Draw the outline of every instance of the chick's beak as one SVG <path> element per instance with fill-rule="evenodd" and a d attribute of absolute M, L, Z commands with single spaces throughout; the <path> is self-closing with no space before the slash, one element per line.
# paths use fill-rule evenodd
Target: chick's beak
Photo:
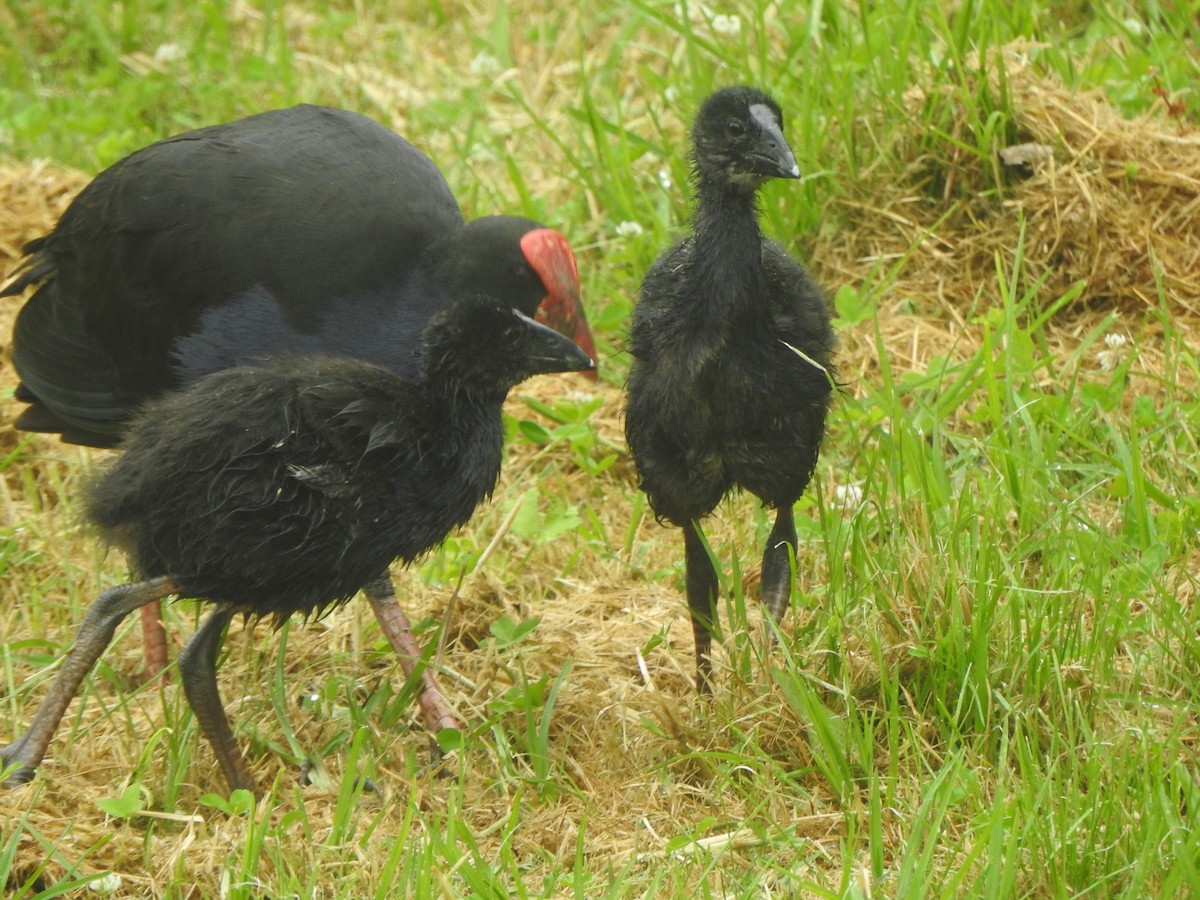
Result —
<path fill-rule="evenodd" d="M 754 155 L 755 160 L 759 166 L 758 173 L 770 177 L 791 178 L 799 178 L 801 174 L 799 166 L 774 114 L 769 108 L 761 104 L 755 104 L 750 107 L 751 116 L 755 119 L 761 129 Z"/>

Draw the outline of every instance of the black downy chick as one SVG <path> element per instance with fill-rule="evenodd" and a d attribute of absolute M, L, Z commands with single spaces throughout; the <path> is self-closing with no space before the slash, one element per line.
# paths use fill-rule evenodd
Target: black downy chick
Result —
<path fill-rule="evenodd" d="M 285 355 L 318 353 L 364 359 L 411 377 L 423 327 L 455 298 L 484 292 L 572 337 L 595 357 L 595 348 L 581 304 L 576 260 L 564 236 L 529 219 L 490 215 L 465 222 L 450 188 L 433 161 L 410 142 L 367 116 L 331 108 L 302 104 L 184 133 L 143 148 L 105 169 L 76 197 L 50 233 L 27 244 L 25 266 L 0 297 L 36 287 L 14 322 L 13 362 L 20 379 L 15 398 L 30 405 L 15 420 L 18 429 L 58 433 L 67 441 L 102 447 L 116 445 L 144 402 L 219 370 Z M 156 675 L 167 663 L 167 646 L 156 603 L 142 609 L 147 675 Z"/>
<path fill-rule="evenodd" d="M 142 581 L 107 590 L 90 609 L 61 671 L 26 732 L 0 752 L 0 764 L 22 763 L 8 786 L 31 779 L 69 703 L 125 616 L 147 603 L 173 595 L 210 601 L 215 607 L 180 654 L 179 671 L 187 697 L 232 789 L 254 789 L 254 781 L 235 742 L 217 690 L 215 666 L 225 626 L 236 613 L 274 617 L 278 624 L 293 614 L 318 615 L 364 589 L 409 678 L 420 668 L 421 652 L 394 594 L 387 567 L 395 559 L 412 562 L 469 519 L 477 504 L 491 494 L 500 472 L 503 436 L 501 406 L 510 388 L 535 373 L 591 370 L 595 363 L 571 340 L 491 299 L 461 300 L 434 318 L 425 331 L 418 378 L 406 379 L 368 362 L 320 357 L 298 358 L 223 371 L 149 406 L 132 430 L 123 455 L 93 484 L 87 516 L 128 553 Z M 435 732 L 458 726 L 430 671 L 424 669 L 420 701 L 426 726 Z"/>
<path fill-rule="evenodd" d="M 814 473 L 832 390 L 831 363 L 834 339 L 825 297 L 804 269 L 760 232 L 756 191 L 770 178 L 797 178 L 801 173 L 784 135 L 781 109 L 769 96 L 748 86 L 718 90 L 702 104 L 692 131 L 696 201 L 690 235 L 656 260 L 644 279 L 631 330 L 626 432 L 641 484 L 658 519 L 682 527 L 685 541 L 686 590 L 695 638 L 698 690 L 709 691 L 711 637 L 717 626 L 718 577 L 703 540 L 700 523 L 732 488 L 745 488 L 778 512 L 762 560 L 762 601 L 777 624 L 791 600 L 796 537 L 792 508 Z"/>

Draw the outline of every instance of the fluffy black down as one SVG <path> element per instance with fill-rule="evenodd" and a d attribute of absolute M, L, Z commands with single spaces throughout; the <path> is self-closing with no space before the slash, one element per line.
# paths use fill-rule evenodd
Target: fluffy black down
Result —
<path fill-rule="evenodd" d="M 394 559 L 413 560 L 469 519 L 476 505 L 493 491 L 501 463 L 502 433 L 499 404 L 468 405 L 454 413 L 383 368 L 355 360 L 311 360 L 278 362 L 269 368 L 239 368 L 216 374 L 194 388 L 150 405 L 143 413 L 121 458 L 92 485 L 87 501 L 87 516 L 128 552 L 142 577 L 171 575 L 185 596 L 225 601 L 280 622 L 294 613 L 313 615 L 348 599 L 365 583 L 383 573 Z"/>
<path fill-rule="evenodd" d="M 626 433 L 642 485 L 658 518 L 681 526 L 708 515 L 730 489 L 743 487 L 771 506 L 792 505 L 803 492 L 817 461 L 832 393 L 832 358 L 835 341 L 825 296 L 804 267 L 760 232 L 755 194 L 767 177 L 755 168 L 772 135 L 756 134 L 755 118 L 747 111 L 758 105 L 783 122 L 779 108 L 768 96 L 748 87 L 717 92 L 702 108 L 693 132 L 697 202 L 691 234 L 656 260 L 644 279 L 631 326 Z M 726 131 L 731 120 L 740 130 Z"/>

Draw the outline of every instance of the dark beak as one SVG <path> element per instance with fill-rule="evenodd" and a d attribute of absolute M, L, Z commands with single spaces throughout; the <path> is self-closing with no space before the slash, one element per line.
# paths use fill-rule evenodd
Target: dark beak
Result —
<path fill-rule="evenodd" d="M 522 252 L 547 289 L 547 295 L 538 307 L 536 319 L 563 335 L 572 339 L 592 360 L 592 365 L 586 368 L 578 367 L 559 371 L 586 371 L 592 380 L 598 379 L 595 366 L 596 350 L 593 336 L 582 305 L 578 269 L 571 247 L 563 235 L 551 229 L 541 228 L 528 232 L 521 240 Z"/>
<path fill-rule="evenodd" d="M 799 178 L 801 174 L 798 164 L 774 114 L 766 105 L 755 104 L 750 107 L 751 115 L 760 127 L 757 144 L 752 152 L 755 169 L 755 173 L 766 177 Z"/>
<path fill-rule="evenodd" d="M 529 338 L 530 343 L 526 357 L 531 363 L 530 374 L 577 371 L 594 374 L 596 366 L 594 360 L 569 336 L 523 315 L 518 310 L 512 310 L 516 315 L 526 322 L 530 330 Z"/>

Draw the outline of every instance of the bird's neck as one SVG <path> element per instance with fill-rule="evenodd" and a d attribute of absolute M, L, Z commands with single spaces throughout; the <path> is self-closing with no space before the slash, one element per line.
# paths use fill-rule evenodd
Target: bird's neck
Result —
<path fill-rule="evenodd" d="M 502 457 L 503 435 L 502 409 L 504 393 L 497 398 L 466 389 L 451 389 L 448 381 L 439 381 L 439 387 L 425 391 L 425 410 L 428 421 L 437 438 L 426 461 L 433 471 L 454 472 L 451 481 L 460 487 L 462 496 L 470 499 L 470 508 L 491 493 L 499 476 Z"/>
<path fill-rule="evenodd" d="M 741 251 L 757 257 L 761 240 L 758 209 L 755 190 L 727 184 L 715 184 L 700 180 L 697 185 L 697 201 L 693 217 L 693 228 L 697 242 L 721 247 L 723 254 L 727 255 Z"/>
<path fill-rule="evenodd" d="M 751 290 L 737 292 L 743 296 L 752 297 L 756 295 L 754 289 L 762 267 L 762 236 L 755 190 L 751 187 L 712 183 L 701 178 L 697 183 L 697 201 L 693 217 L 693 236 L 695 265 L 703 281 L 712 288 L 704 293 L 727 310 L 736 298 L 722 295 L 721 286 L 744 286 Z"/>
<path fill-rule="evenodd" d="M 503 433 L 500 404 L 479 404 L 469 396 L 418 382 L 413 404 L 403 422 L 405 428 L 390 448 L 381 448 L 375 464 L 377 471 L 394 471 L 398 477 L 390 481 L 392 494 L 382 493 L 383 501 L 391 514 L 385 517 L 391 536 L 403 550 L 400 555 L 408 560 L 442 541 L 448 532 L 468 521 L 478 504 L 492 494 L 501 470 Z M 391 452 L 394 461 L 387 460 L 386 454 Z"/>
<path fill-rule="evenodd" d="M 437 366 L 423 368 L 421 375 L 424 396 L 429 407 L 442 412 L 446 429 L 469 432 L 475 423 L 499 416 L 507 392 L 502 390 L 490 391 L 480 390 L 478 385 L 465 383 L 456 367 Z"/>
<path fill-rule="evenodd" d="M 485 442 L 493 441 L 493 433 L 502 429 L 502 407 L 508 391 L 503 388 L 485 389 L 480 385 L 467 380 L 457 366 L 441 360 L 439 364 L 425 367 L 421 373 L 422 393 L 431 424 L 439 430 L 442 440 L 447 446 L 464 447 L 482 436 Z"/>

